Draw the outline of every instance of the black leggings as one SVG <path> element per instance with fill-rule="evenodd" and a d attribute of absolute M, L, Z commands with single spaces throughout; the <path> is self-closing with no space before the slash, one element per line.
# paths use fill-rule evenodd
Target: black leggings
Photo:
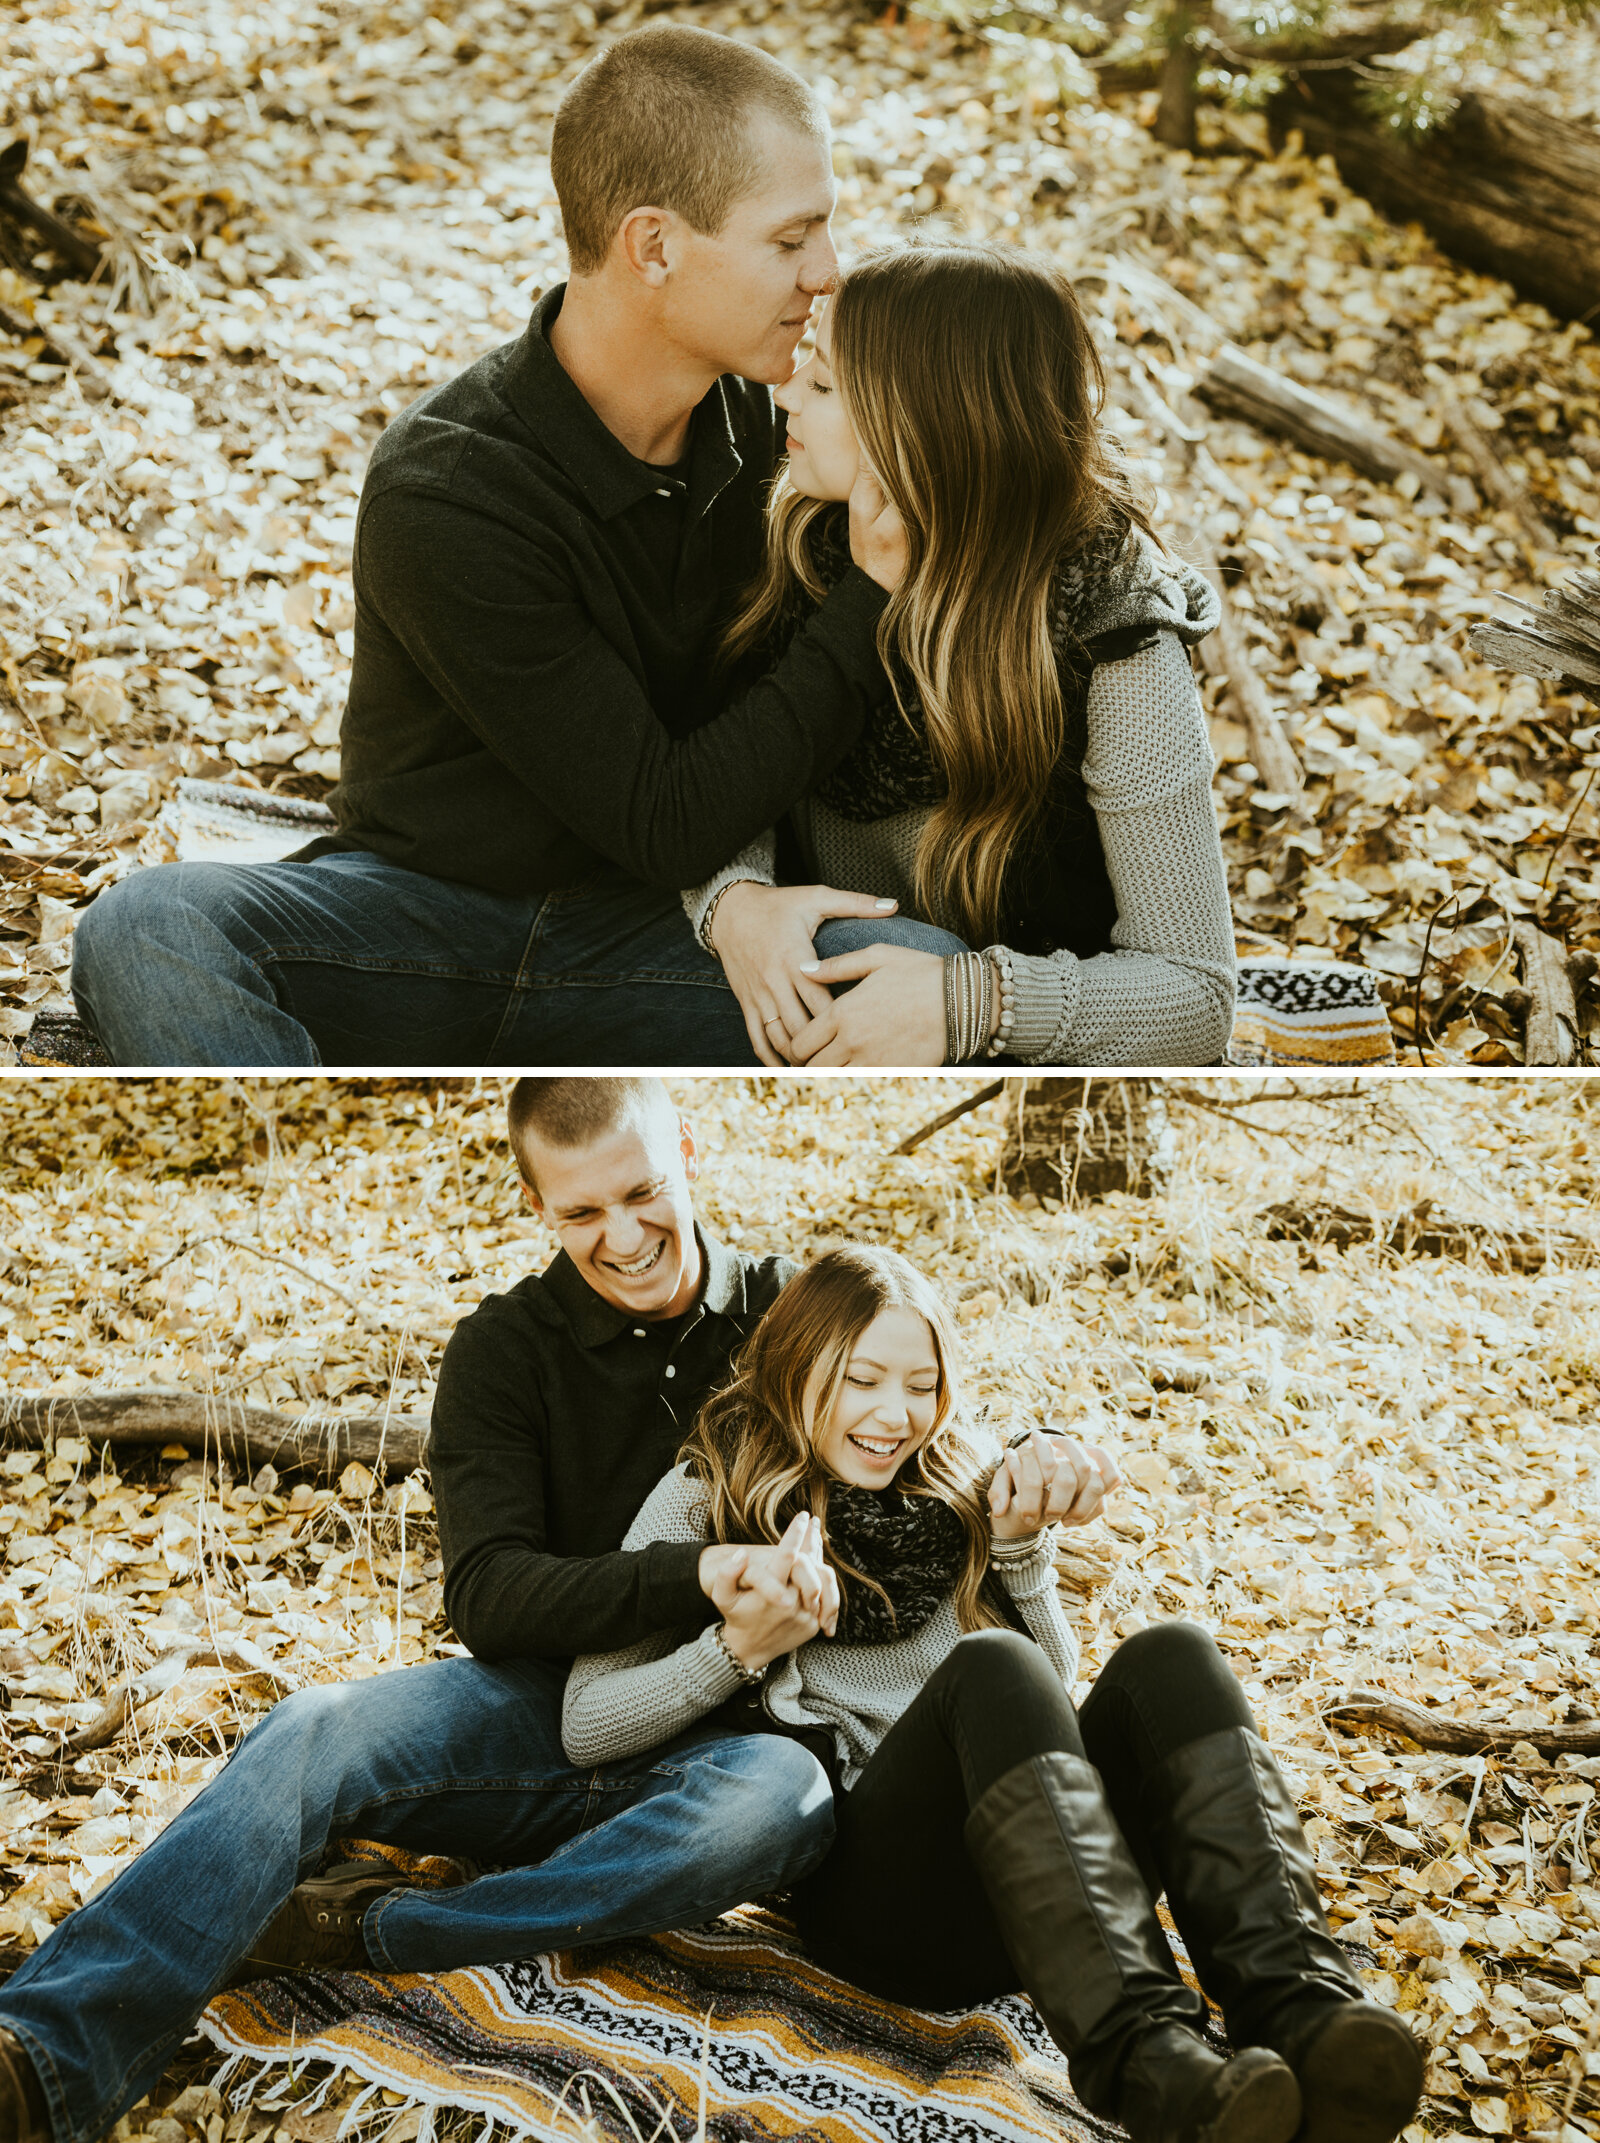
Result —
<path fill-rule="evenodd" d="M 963 1637 L 880 1744 L 853 1790 L 837 1797 L 837 1839 L 823 1866 L 795 1892 L 793 1910 L 810 1950 L 825 1967 L 883 1997 L 923 2007 L 957 2009 L 1019 1987 L 981 1879 L 963 1847 L 966 1816 L 992 1783 L 1034 1756 L 1061 1751 L 1085 1758 L 1101 1773 L 1109 1805 L 1154 1898 L 1161 1888 L 1140 1815 L 1143 1782 L 1174 1751 L 1215 1732 L 1256 1725 L 1238 1683 L 1212 1639 L 1194 1624 L 1177 1621 L 1149 1627 L 1117 1647 L 1078 1713 L 1040 1647 L 1012 1631 L 985 1631 Z"/>

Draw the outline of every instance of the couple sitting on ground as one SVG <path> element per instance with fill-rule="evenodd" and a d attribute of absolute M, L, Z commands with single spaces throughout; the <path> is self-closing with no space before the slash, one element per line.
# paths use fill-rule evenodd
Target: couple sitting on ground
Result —
<path fill-rule="evenodd" d="M 1054 1581 L 1054 1526 L 1090 1523 L 1118 1475 L 1104 1450 L 1032 1431 L 1001 1452 L 963 1407 L 950 1319 L 932 1287 L 898 1254 L 863 1246 L 829 1250 L 806 1267 L 731 1252 L 695 1228 L 693 1139 L 657 1081 L 540 1079 L 515 1087 L 509 1129 L 529 1198 L 563 1244 L 549 1270 L 482 1304 L 449 1340 L 438 1382 L 430 1453 L 451 1623 L 474 1655 L 297 1693 L 278 1705 L 175 1821 L 0 1988 L 0 2143 L 94 2143 L 156 2080 L 213 1992 L 274 1967 L 442 1971 L 696 1922 L 778 1889 L 820 1965 L 891 2000 L 947 2011 L 1022 1988 L 1065 2053 L 1082 2103 L 1146 2143 L 1390 2143 L 1418 2102 L 1422 2056 L 1402 2020 L 1368 2000 L 1327 1926 L 1294 1804 L 1226 1661 L 1196 1625 L 1159 1624 L 1122 1642 L 1076 1709 L 1077 1647 Z M 316 1874 L 329 1842 L 348 1835 L 472 1859 L 490 1869 L 455 1889 L 423 1889 L 370 1862 Z M 1164 1890 L 1205 1989 L 1220 2005 L 1235 2052 L 1224 2058 L 1203 2039 L 1204 2005 L 1179 1976 L 1152 1902 Z"/>
<path fill-rule="evenodd" d="M 581 74 L 560 105 L 551 150 L 572 275 L 538 302 L 526 333 L 411 405 L 377 444 L 355 542 L 356 643 L 332 832 L 279 864 L 188 863 L 137 872 L 97 900 L 78 929 L 72 982 L 81 1014 L 118 1065 L 938 1065 L 988 1053 L 1021 1063 L 1187 1065 L 1219 1060 L 1233 1024 L 1234 951 L 1206 728 L 1187 652 L 1217 621 L 1215 592 L 1157 541 L 1099 416 L 1101 367 L 1069 282 L 1054 265 L 1012 248 L 940 243 L 876 253 L 837 278 L 828 126 L 809 88 L 756 48 L 673 25 L 625 35 Z M 810 358 L 791 371 L 815 301 L 831 290 Z"/>

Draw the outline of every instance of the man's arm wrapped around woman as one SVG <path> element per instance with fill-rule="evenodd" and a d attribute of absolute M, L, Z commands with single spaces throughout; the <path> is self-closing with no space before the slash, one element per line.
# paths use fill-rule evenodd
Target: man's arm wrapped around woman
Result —
<path fill-rule="evenodd" d="M 639 1754 L 675 1737 L 724 1702 L 742 1686 L 742 1677 L 717 1638 L 714 1624 L 686 1641 L 667 1631 L 611 1652 L 586 1655 L 573 1662 L 564 1697 L 562 1735 L 568 1758 L 576 1764 L 598 1764 Z M 707 1503 L 703 1487 L 678 1467 L 659 1482 L 636 1515 L 622 1545 L 635 1551 L 661 1540 L 688 1542 L 708 1540 Z"/>

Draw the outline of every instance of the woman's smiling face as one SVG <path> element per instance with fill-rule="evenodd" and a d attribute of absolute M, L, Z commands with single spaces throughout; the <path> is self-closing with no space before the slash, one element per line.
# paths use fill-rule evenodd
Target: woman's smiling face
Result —
<path fill-rule="evenodd" d="M 814 1371 L 805 1396 L 805 1410 L 818 1460 L 838 1479 L 869 1489 L 885 1488 L 933 1430 L 938 1404 L 941 1368 L 933 1336 L 926 1319 L 911 1309 L 895 1307 L 884 1309 L 854 1343 L 832 1409 L 825 1421 L 815 1421 L 822 1371 Z"/>
<path fill-rule="evenodd" d="M 815 352 L 774 395 L 789 420 L 787 444 L 791 482 L 801 494 L 822 500 L 841 501 L 848 499 L 860 466 L 860 446 L 847 417 L 831 371 L 831 307 L 825 310 L 817 330 Z"/>

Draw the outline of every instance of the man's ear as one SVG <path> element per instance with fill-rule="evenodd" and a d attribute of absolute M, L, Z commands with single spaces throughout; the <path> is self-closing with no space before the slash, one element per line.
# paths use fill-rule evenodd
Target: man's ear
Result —
<path fill-rule="evenodd" d="M 692 1183 L 697 1179 L 699 1168 L 698 1146 L 687 1118 L 679 1117 L 680 1151 L 684 1164 L 686 1179 Z"/>
<path fill-rule="evenodd" d="M 541 1200 L 536 1190 L 525 1178 L 520 1178 L 523 1197 L 533 1212 L 541 1221 L 545 1221 L 547 1217 Z"/>
<path fill-rule="evenodd" d="M 659 288 L 670 272 L 679 219 L 672 212 L 652 207 L 641 207 L 630 212 L 619 227 L 613 249 L 619 248 L 629 272 L 651 288 Z"/>

